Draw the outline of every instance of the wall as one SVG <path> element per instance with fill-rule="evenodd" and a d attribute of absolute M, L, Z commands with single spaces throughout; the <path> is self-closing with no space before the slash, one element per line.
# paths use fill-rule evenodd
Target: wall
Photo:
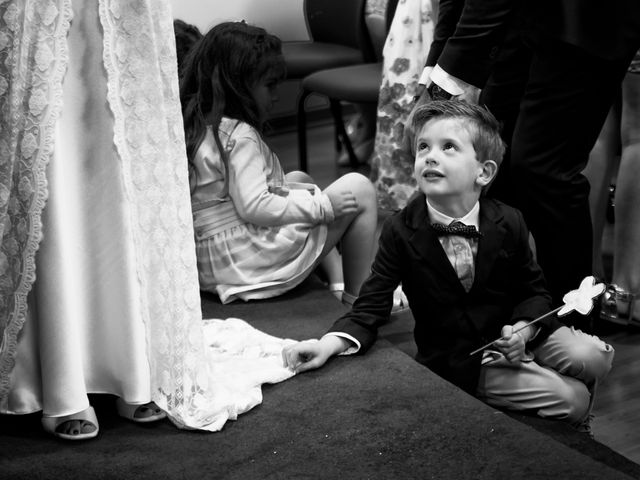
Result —
<path fill-rule="evenodd" d="M 303 11 L 304 0 L 172 0 L 173 17 L 195 25 L 204 33 L 216 24 L 226 21 L 233 21 L 244 20 L 248 23 L 257 25 L 278 36 L 282 41 L 297 41 L 309 39 Z M 279 100 L 271 114 L 273 118 L 282 117 L 290 117 L 295 115 L 299 83 L 294 81 L 286 81 L 279 88 Z M 326 103 L 322 99 L 314 98 L 307 104 L 311 108 L 326 108 Z"/>
<path fill-rule="evenodd" d="M 219 22 L 244 20 L 248 23 L 255 24 L 280 37 L 283 41 L 302 40 L 308 40 L 308 36 L 303 13 L 303 0 L 172 0 L 173 17 L 196 25 L 203 33 Z"/>

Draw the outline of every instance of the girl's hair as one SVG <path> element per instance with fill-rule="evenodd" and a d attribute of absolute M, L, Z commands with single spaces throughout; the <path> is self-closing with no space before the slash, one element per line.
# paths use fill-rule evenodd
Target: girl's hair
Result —
<path fill-rule="evenodd" d="M 185 60 L 183 74 L 180 83 L 180 94 L 188 158 L 191 162 L 206 132 L 207 120 L 211 123 L 216 143 L 222 156 L 224 153 L 218 133 L 220 122 L 224 115 L 247 123 L 261 132 L 262 126 L 258 109 L 251 92 L 259 80 L 270 74 L 279 79 L 284 79 L 286 71 L 281 51 L 281 41 L 261 28 L 243 22 L 224 22 L 212 28 L 191 50 Z"/>

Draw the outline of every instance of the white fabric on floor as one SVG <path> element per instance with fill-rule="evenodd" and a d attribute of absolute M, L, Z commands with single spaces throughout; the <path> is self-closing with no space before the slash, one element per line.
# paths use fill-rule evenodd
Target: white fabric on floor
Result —
<path fill-rule="evenodd" d="M 244 413 L 262 402 L 262 384 L 282 382 L 295 374 L 283 366 L 282 348 L 295 342 L 294 340 L 275 337 L 254 328 L 244 321 L 236 318 L 223 319 L 209 319 L 204 321 L 205 342 L 210 348 L 212 371 L 211 377 L 215 385 L 218 398 L 222 403 L 220 407 L 226 409 L 227 419 L 222 413 L 218 419 L 221 428 L 226 420 L 235 420 L 239 414 Z"/>

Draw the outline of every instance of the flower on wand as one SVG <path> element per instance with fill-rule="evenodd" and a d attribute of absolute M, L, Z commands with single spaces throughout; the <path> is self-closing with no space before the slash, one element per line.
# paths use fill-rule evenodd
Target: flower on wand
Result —
<path fill-rule="evenodd" d="M 594 276 L 588 276 L 582 280 L 580 286 L 577 290 L 573 290 L 566 294 L 563 298 L 564 305 L 560 309 L 557 314 L 559 316 L 563 316 L 574 310 L 583 315 L 588 315 L 593 308 L 593 299 L 603 293 L 605 289 L 605 285 L 602 283 L 596 283 Z"/>

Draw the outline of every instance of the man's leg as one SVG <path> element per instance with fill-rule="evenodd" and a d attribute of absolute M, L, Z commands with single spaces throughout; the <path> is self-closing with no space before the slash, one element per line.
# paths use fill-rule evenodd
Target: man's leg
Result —
<path fill-rule="evenodd" d="M 492 69 L 491 74 L 482 90 L 479 103 L 486 106 L 501 124 L 501 135 L 506 145 L 506 151 L 497 175 L 488 191 L 488 195 L 512 206 L 513 200 L 512 183 L 510 179 L 510 158 L 513 133 L 528 77 L 531 60 L 531 51 L 524 45 L 519 30 L 514 27 L 510 27 Z"/>
<path fill-rule="evenodd" d="M 560 42 L 543 42 L 527 39 L 526 43 L 532 53 L 530 72 L 514 131 L 512 143 L 510 179 L 515 193 L 515 206 L 521 209 L 536 242 L 538 260 L 544 272 L 555 303 L 560 305 L 563 295 L 579 286 L 581 280 L 592 273 L 592 233 L 589 206 L 589 183 L 581 173 L 584 168 L 626 69 L 625 62 L 610 62 L 590 56 L 580 49 Z"/>

